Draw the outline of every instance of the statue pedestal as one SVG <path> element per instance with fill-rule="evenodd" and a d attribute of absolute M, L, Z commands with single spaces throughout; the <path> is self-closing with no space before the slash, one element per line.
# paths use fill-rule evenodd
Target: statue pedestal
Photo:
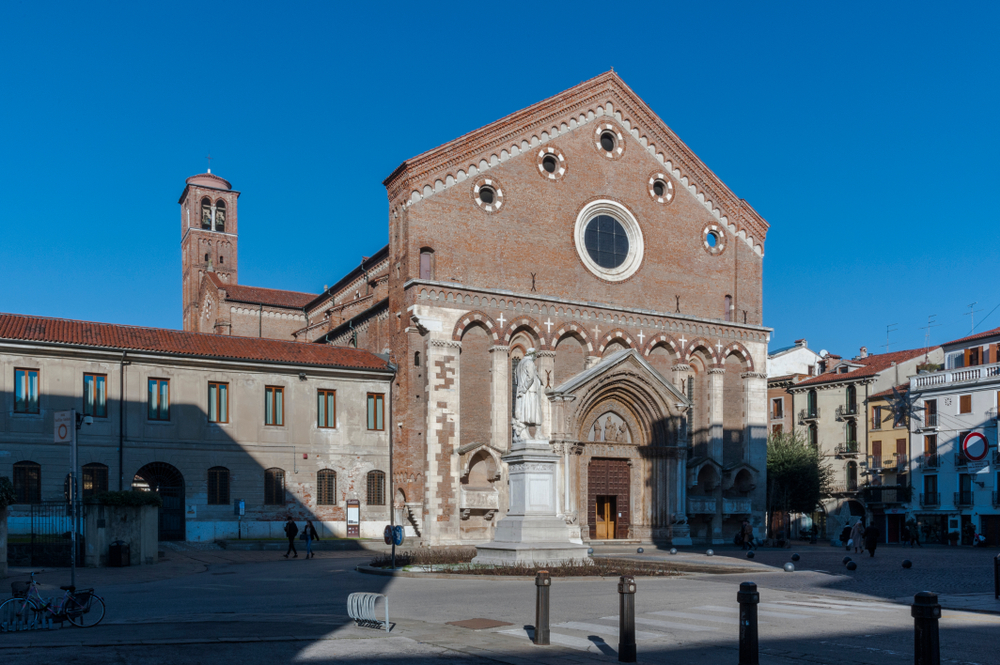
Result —
<path fill-rule="evenodd" d="M 689 546 L 693 544 L 690 534 L 690 528 L 688 524 L 675 524 L 671 526 L 671 537 L 670 539 L 671 545 L 678 546 Z"/>
<path fill-rule="evenodd" d="M 549 565 L 588 560 L 587 545 L 572 542 L 569 526 L 556 513 L 556 466 L 558 458 L 546 440 L 533 439 L 515 442 L 511 451 L 502 458 L 508 465 L 510 485 L 510 509 L 497 525 L 493 542 L 477 546 L 478 553 L 471 563 L 502 565 L 518 563 L 530 565 Z"/>

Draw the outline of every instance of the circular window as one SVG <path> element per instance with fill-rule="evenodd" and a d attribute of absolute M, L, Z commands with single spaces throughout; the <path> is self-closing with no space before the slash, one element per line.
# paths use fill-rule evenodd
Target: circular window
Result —
<path fill-rule="evenodd" d="M 537 155 L 537 163 L 538 173 L 544 178 L 550 180 L 558 179 L 565 175 L 567 162 L 564 156 L 560 150 L 552 146 L 547 146 L 540 149 Z"/>
<path fill-rule="evenodd" d="M 670 203 L 674 197 L 674 187 L 672 183 L 672 179 L 663 173 L 652 173 L 648 180 L 648 191 L 651 198 L 655 201 L 662 204 Z"/>
<path fill-rule="evenodd" d="M 722 228 L 714 224 L 710 224 L 703 229 L 703 248 L 712 255 L 717 255 L 722 253 L 725 249 L 726 239 L 725 233 Z"/>
<path fill-rule="evenodd" d="M 578 215 L 575 228 L 576 247 L 581 259 L 590 271 L 602 279 L 613 282 L 627 280 L 637 271 L 642 262 L 644 245 L 642 232 L 635 218 L 629 210 L 620 204 L 610 200 L 600 199 L 587 204 Z"/>
<path fill-rule="evenodd" d="M 498 212 L 504 204 L 504 193 L 502 185 L 496 180 L 491 178 L 484 178 L 477 181 L 474 186 L 472 192 L 473 200 L 480 209 L 488 213 Z"/>
<path fill-rule="evenodd" d="M 595 147 L 608 158 L 613 159 L 618 159 L 623 153 L 625 149 L 625 142 L 624 137 L 620 130 L 614 125 L 610 123 L 603 123 L 598 125 L 595 131 Z"/>

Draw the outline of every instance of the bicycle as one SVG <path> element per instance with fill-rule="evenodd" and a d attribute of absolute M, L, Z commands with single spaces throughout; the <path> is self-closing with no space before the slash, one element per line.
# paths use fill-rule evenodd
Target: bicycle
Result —
<path fill-rule="evenodd" d="M 77 591 L 75 586 L 60 586 L 65 593 L 61 598 L 53 598 L 46 601 L 40 597 L 35 579 L 35 572 L 30 572 L 30 582 L 12 582 L 12 597 L 0 605 L 0 632 L 38 629 L 42 628 L 47 614 L 51 617 L 51 621 L 61 623 L 65 620 L 78 627 L 94 627 L 103 620 L 106 609 L 103 599 L 95 594 L 93 589 L 84 589 Z"/>

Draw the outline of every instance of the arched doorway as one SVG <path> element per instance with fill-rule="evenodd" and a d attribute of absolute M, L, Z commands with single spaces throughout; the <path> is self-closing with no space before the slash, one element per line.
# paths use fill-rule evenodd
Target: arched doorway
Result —
<path fill-rule="evenodd" d="M 184 505 L 185 493 L 183 476 L 176 468 L 169 464 L 161 462 L 156 462 L 145 465 L 137 471 L 132 483 L 132 490 L 157 492 L 164 503 L 159 512 L 158 539 L 162 541 L 186 540 Z"/>

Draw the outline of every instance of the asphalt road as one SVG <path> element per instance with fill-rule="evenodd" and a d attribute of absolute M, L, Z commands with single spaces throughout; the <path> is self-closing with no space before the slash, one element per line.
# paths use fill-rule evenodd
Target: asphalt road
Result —
<path fill-rule="evenodd" d="M 449 663 L 482 662 L 534 663 L 617 662 L 617 579 L 555 579 L 552 588 L 552 647 L 536 647 L 529 642 L 534 618 L 534 586 L 531 581 L 489 578 L 437 579 L 389 578 L 363 575 L 352 570 L 368 556 L 343 555 L 306 561 L 262 558 L 209 564 L 205 570 L 166 579 L 100 586 L 109 609 L 106 621 L 99 627 L 0 635 L 0 662 L 13 664 L 55 661 L 69 663 L 366 663 Z M 819 549 L 802 560 L 796 573 L 771 572 L 754 575 L 761 592 L 760 661 L 777 665 L 796 662 L 893 665 L 913 663 L 913 623 L 908 607 L 885 598 L 898 589 L 867 595 L 842 569 L 816 573 L 808 558 L 839 560 L 844 554 Z M 737 663 L 738 634 L 736 592 L 747 575 L 699 575 L 662 579 L 640 579 L 636 597 L 639 661 L 679 664 Z M 942 662 L 989 665 L 1000 662 L 995 645 L 1000 639 L 1000 615 L 945 611 L 941 623 Z M 391 634 L 353 626 L 346 616 L 346 597 L 355 590 L 387 593 L 394 630 Z M 923 576 L 937 581 L 941 570 L 928 559 L 899 585 L 908 589 L 922 587 Z M 492 619 L 507 624 L 479 632 L 447 624 L 472 618 Z M 882 576 L 890 579 L 903 573 L 890 568 L 888 555 Z M 955 551 L 938 555 L 955 563 Z"/>

